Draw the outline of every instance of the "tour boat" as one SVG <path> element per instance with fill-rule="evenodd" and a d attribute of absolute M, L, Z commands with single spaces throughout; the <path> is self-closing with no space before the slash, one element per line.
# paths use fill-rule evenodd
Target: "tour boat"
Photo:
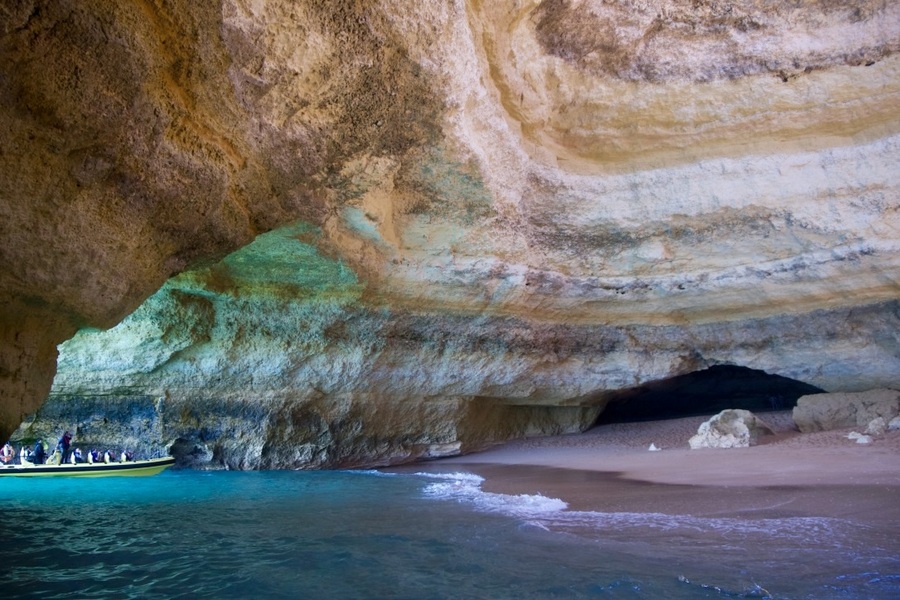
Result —
<path fill-rule="evenodd" d="M 0 477 L 5 476 L 43 477 L 50 476 L 76 476 L 89 477 L 112 476 L 149 476 L 158 474 L 175 463 L 175 457 L 162 457 L 149 459 L 120 462 L 69 463 L 52 465 L 46 464 L 34 464 L 27 461 L 22 464 L 12 464 L 0 465 Z"/>

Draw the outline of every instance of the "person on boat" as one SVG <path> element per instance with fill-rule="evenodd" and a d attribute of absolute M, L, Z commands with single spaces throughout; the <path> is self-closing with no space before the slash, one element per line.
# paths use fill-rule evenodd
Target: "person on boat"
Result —
<path fill-rule="evenodd" d="M 13 447 L 7 442 L 0 451 L 0 461 L 5 464 L 8 464 L 12 462 L 15 456 L 15 451 Z"/>
<path fill-rule="evenodd" d="M 56 450 L 60 452 L 60 464 L 64 463 L 69 461 L 71 440 L 72 440 L 72 436 L 67 430 L 58 442 Z"/>
<path fill-rule="evenodd" d="M 45 452 L 42 440 L 38 439 L 34 447 L 33 454 L 33 464 L 43 464 L 45 457 Z"/>

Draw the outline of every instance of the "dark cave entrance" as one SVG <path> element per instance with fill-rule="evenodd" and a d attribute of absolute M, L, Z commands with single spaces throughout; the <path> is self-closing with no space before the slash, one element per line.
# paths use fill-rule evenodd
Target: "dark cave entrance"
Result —
<path fill-rule="evenodd" d="M 756 412 L 793 409 L 799 396 L 824 392 L 819 388 L 793 379 L 739 366 L 719 365 L 704 370 L 650 383 L 616 393 L 598 418 L 596 425 L 614 423 L 669 419 L 693 416 L 712 415 L 729 408 L 740 408 Z"/>

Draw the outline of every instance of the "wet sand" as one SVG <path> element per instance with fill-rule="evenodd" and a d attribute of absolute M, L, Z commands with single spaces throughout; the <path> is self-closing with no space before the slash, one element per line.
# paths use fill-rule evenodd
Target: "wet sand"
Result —
<path fill-rule="evenodd" d="M 758 414 L 777 432 L 752 448 L 689 450 L 688 441 L 705 417 L 600 426 L 582 434 L 537 438 L 509 443 L 478 453 L 416 465 L 418 471 L 469 471 L 484 477 L 483 491 L 508 494 L 539 494 L 567 501 L 569 509 L 608 512 L 640 512 L 702 516 L 764 518 L 816 516 L 841 518 L 871 526 L 900 528 L 900 431 L 889 432 L 865 446 L 845 437 L 852 429 L 806 434 L 796 431 L 789 411 Z M 651 443 L 662 449 L 657 452 L 647 451 Z"/>

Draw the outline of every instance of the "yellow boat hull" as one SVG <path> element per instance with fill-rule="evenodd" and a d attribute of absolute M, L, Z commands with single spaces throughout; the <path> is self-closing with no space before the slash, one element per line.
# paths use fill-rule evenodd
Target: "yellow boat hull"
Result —
<path fill-rule="evenodd" d="M 30 463 L 13 465 L 0 465 L 0 476 L 39 477 L 65 476 L 90 477 L 125 476 L 149 476 L 156 475 L 174 464 L 176 460 L 172 457 L 159 458 L 126 462 L 104 463 L 87 463 L 52 465 L 35 465 Z"/>

